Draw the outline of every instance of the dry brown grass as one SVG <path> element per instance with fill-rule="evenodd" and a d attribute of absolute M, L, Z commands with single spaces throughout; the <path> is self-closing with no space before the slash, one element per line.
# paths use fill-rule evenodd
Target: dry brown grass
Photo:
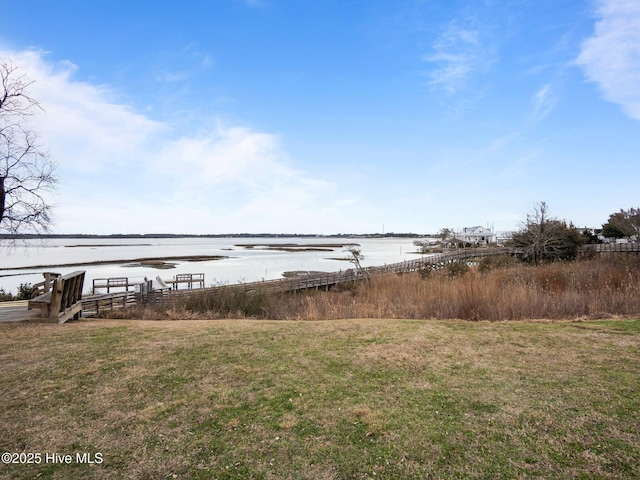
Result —
<path fill-rule="evenodd" d="M 127 309 L 119 314 L 134 319 L 162 319 L 258 318 L 282 320 L 322 320 L 354 318 L 453 319 L 499 321 L 503 320 L 628 318 L 640 315 L 640 255 L 611 255 L 603 257 L 574 262 L 550 264 L 537 267 L 496 259 L 472 268 L 466 274 L 453 276 L 446 270 L 433 271 L 426 275 L 420 273 L 374 277 L 368 282 L 343 285 L 328 291 L 311 291 L 293 294 L 272 294 L 264 292 L 248 292 L 241 286 L 230 287 L 213 293 L 196 294 L 169 304 L 155 305 L 141 309 Z"/>
<path fill-rule="evenodd" d="M 382 318 L 500 320 L 600 318 L 627 317 L 640 314 L 640 256 L 612 256 L 586 261 L 553 264 L 536 267 L 520 264 L 482 272 L 475 268 L 463 276 L 451 277 L 444 271 L 434 272 L 425 279 L 416 274 L 373 278 L 371 282 L 329 292 L 320 292 L 271 298 L 266 308 L 265 317 L 277 319 L 303 319 L 310 320 L 352 318 Z"/>

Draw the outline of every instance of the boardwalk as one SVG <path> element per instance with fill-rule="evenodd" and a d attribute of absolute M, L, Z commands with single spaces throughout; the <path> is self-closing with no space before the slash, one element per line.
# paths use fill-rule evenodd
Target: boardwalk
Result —
<path fill-rule="evenodd" d="M 585 245 L 581 248 L 582 253 L 588 252 L 607 253 L 640 253 L 640 243 L 636 242 L 631 242 L 627 243 L 622 243 L 600 244 L 591 244 Z"/>
<path fill-rule="evenodd" d="M 359 271 L 355 269 L 350 269 L 343 271 L 305 275 L 289 278 L 251 282 L 228 286 L 219 286 L 196 290 L 173 291 L 168 295 L 159 298 L 170 298 L 176 295 L 189 295 L 195 292 L 208 291 L 214 293 L 219 290 L 227 288 L 242 288 L 248 291 L 257 291 L 269 293 L 280 293 L 293 292 L 311 289 L 328 289 L 336 285 L 355 282 L 381 275 L 411 273 L 425 268 L 436 269 L 445 267 L 447 263 L 503 254 L 513 254 L 518 253 L 514 249 L 504 248 L 477 248 L 473 249 L 463 249 L 446 253 L 433 254 L 414 260 L 401 262 L 382 266 L 366 267 Z"/>
<path fill-rule="evenodd" d="M 303 275 L 296 277 L 203 288 L 196 288 L 188 290 L 174 290 L 166 288 L 155 290 L 151 287 L 151 282 L 138 286 L 135 290 L 97 295 L 85 295 L 82 300 L 83 316 L 90 316 L 102 312 L 141 304 L 168 301 L 177 296 L 191 295 L 197 292 L 208 292 L 213 294 L 217 291 L 230 288 L 241 288 L 248 292 L 283 293 L 301 291 L 310 289 L 327 290 L 336 285 L 355 282 L 381 275 L 410 273 L 425 269 L 436 269 L 443 268 L 449 263 L 457 261 L 469 261 L 483 257 L 505 254 L 516 255 L 522 252 L 518 249 L 506 248 L 472 248 L 428 255 L 414 260 L 379 266 L 362 268 L 362 270 L 350 269 L 344 271 Z M 31 320 L 38 320 L 39 311 L 27 311 L 27 301 L 0 303 L 0 322 Z M 587 245 L 582 249 L 582 253 L 602 254 L 609 253 L 640 253 L 640 244 L 636 243 L 620 244 Z M 204 285 L 204 278 L 197 283 Z"/>

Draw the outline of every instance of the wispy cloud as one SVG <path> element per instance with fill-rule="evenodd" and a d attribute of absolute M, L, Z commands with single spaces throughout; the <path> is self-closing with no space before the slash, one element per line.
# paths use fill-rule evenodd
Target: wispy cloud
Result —
<path fill-rule="evenodd" d="M 190 42 L 182 51 L 183 56 L 186 56 L 195 60 L 198 65 L 202 67 L 207 68 L 214 66 L 215 62 L 213 57 L 210 53 L 201 50 L 198 42 Z"/>
<path fill-rule="evenodd" d="M 577 64 L 583 68 L 588 79 L 598 85 L 606 100 L 619 104 L 627 115 L 633 119 L 640 120 L 640 3 L 636 0 L 599 0 L 598 5 L 598 14 L 600 18 L 596 25 L 594 34 L 583 43 L 581 52 L 576 60 Z"/>
<path fill-rule="evenodd" d="M 555 108 L 556 98 L 552 91 L 551 85 L 546 84 L 534 94 L 531 101 L 533 110 L 533 120 L 538 121 L 543 119 Z"/>
<path fill-rule="evenodd" d="M 201 49 L 198 42 L 190 42 L 186 46 L 179 50 L 171 52 L 165 52 L 156 66 L 158 72 L 155 77 L 158 82 L 175 83 L 184 83 L 189 81 L 196 73 L 208 70 L 215 67 L 215 59 L 211 54 Z"/>
<path fill-rule="evenodd" d="M 436 66 L 430 75 L 430 83 L 433 87 L 444 90 L 452 94 L 461 89 L 472 75 L 479 73 L 486 73 L 495 61 L 495 52 L 492 46 L 483 42 L 481 38 L 480 31 L 471 25 L 462 25 L 452 20 L 437 38 L 432 47 L 433 53 L 424 56 L 423 60 Z"/>

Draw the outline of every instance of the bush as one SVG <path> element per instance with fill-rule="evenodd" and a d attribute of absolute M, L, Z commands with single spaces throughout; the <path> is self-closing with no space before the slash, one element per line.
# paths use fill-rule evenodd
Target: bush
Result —
<path fill-rule="evenodd" d="M 0 288 L 0 301 L 12 301 L 13 299 L 13 295 L 10 293 L 12 292 L 6 293 L 5 290 L 2 288 Z"/>
<path fill-rule="evenodd" d="M 372 278 L 370 284 L 358 283 L 355 295 L 335 290 L 286 295 L 273 299 L 264 318 L 314 320 L 348 318 L 374 318 L 500 320 L 595 318 L 636 317 L 640 314 L 640 256 L 611 254 L 591 261 L 575 262 L 557 262 L 537 267 L 514 260 L 512 266 L 494 269 L 484 273 L 471 269 L 465 275 L 448 276 L 449 269 L 466 269 L 457 265 L 433 273 L 422 279 L 419 272 L 413 275 L 390 275 Z"/>
<path fill-rule="evenodd" d="M 478 268 L 480 272 L 487 272 L 494 269 L 499 268 L 503 268 L 511 266 L 516 262 L 513 256 L 507 255 L 501 255 L 495 256 L 487 256 L 482 258 L 479 263 Z"/>
<path fill-rule="evenodd" d="M 447 273 L 450 277 L 457 277 L 465 275 L 469 270 L 469 264 L 465 261 L 453 261 L 455 262 L 448 263 L 446 267 Z"/>
<path fill-rule="evenodd" d="M 264 315 L 268 295 L 259 290 L 249 290 L 241 285 L 235 285 L 219 288 L 213 291 L 209 290 L 195 293 L 176 300 L 173 307 L 196 313 L 209 313 L 216 317 L 258 317 Z"/>
<path fill-rule="evenodd" d="M 434 268 L 432 264 L 425 264 L 419 268 L 418 271 L 420 278 L 425 279 L 429 278 Z"/>
<path fill-rule="evenodd" d="M 19 287 L 18 288 L 18 292 L 16 298 L 16 300 L 27 300 L 32 298 L 33 292 L 33 288 L 31 284 L 29 283 L 21 283 Z"/>

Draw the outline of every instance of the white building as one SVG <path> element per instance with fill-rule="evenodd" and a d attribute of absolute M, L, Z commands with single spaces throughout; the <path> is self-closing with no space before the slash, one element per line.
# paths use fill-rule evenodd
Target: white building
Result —
<path fill-rule="evenodd" d="M 456 238 L 466 243 L 479 245 L 482 244 L 492 244 L 497 242 L 496 234 L 489 228 L 478 226 L 466 227 L 460 232 L 456 233 Z"/>
<path fill-rule="evenodd" d="M 514 232 L 512 231 L 499 231 L 497 232 L 496 233 L 496 241 L 498 245 L 503 245 L 508 241 L 512 239 Z"/>

